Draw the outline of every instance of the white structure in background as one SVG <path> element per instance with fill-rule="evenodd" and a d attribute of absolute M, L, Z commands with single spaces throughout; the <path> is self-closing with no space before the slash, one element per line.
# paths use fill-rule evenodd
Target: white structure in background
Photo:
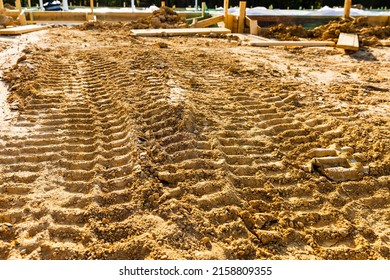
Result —
<path fill-rule="evenodd" d="M 131 0 L 131 4 L 132 12 L 135 12 L 135 5 L 134 0 Z M 66 0 L 64 0 L 64 1 L 65 1 Z"/>
<path fill-rule="evenodd" d="M 43 4 L 43 0 L 39 0 L 39 5 L 41 10 L 43 11 L 44 9 Z"/>
<path fill-rule="evenodd" d="M 68 5 L 68 0 L 63 0 L 63 11 L 68 11 L 69 10 Z"/>

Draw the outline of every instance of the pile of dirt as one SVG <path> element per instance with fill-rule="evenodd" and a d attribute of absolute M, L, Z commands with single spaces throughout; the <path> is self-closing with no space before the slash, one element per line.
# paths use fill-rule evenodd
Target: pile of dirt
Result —
<path fill-rule="evenodd" d="M 7 16 L 2 14 L 0 14 L 0 26 L 3 26 L 5 29 L 7 26 L 14 25 L 14 23 L 12 17 Z"/>
<path fill-rule="evenodd" d="M 262 36 L 270 38 L 276 38 L 276 39 L 285 41 L 286 40 L 291 40 L 295 41 L 299 40 L 299 37 L 304 38 L 308 37 L 308 31 L 306 30 L 300 25 L 287 26 L 283 24 L 279 24 L 276 26 L 274 26 L 267 29 L 263 32 Z"/>
<path fill-rule="evenodd" d="M 332 21 L 325 25 L 317 27 L 307 32 L 309 38 L 310 37 L 319 38 L 323 40 L 334 39 L 338 39 L 340 32 L 351 33 L 356 33 L 359 35 L 360 39 L 362 45 L 376 45 L 379 39 L 385 39 L 390 37 L 390 26 L 370 26 L 367 17 L 361 17 L 353 20 L 347 19 Z"/>
<path fill-rule="evenodd" d="M 88 22 L 78 27 L 81 30 L 100 30 L 135 29 L 147 29 L 151 28 L 155 29 L 164 28 L 187 28 L 188 24 L 185 22 L 185 18 L 182 17 L 169 7 L 161 7 L 161 8 L 153 12 L 151 16 L 126 23 L 116 23 L 96 21 L 97 22 Z"/>
<path fill-rule="evenodd" d="M 310 38 L 322 40 L 337 40 L 341 32 L 350 33 L 357 33 L 359 36 L 361 46 L 369 46 L 376 45 L 380 39 L 385 39 L 390 37 L 390 26 L 370 26 L 367 16 L 354 19 L 341 19 L 332 21 L 325 25 L 322 25 L 310 30 L 306 30 L 300 25 L 286 26 L 282 24 L 277 25 L 264 30 L 262 36 L 270 38 L 275 38 L 281 40 L 297 40 L 300 38 Z"/>
<path fill-rule="evenodd" d="M 31 50 L 29 49 L 24 49 L 22 55 L 18 59 L 16 64 L 10 68 L 3 72 L 1 78 L 7 83 L 10 90 L 13 94 L 8 95 L 7 99 L 9 103 L 15 105 L 17 109 L 23 108 L 25 103 L 29 98 L 34 97 L 38 94 L 39 85 L 36 83 L 33 87 L 29 81 L 36 79 L 36 71 L 35 67 L 31 64 L 25 63 Z M 1 44 L 0 47 L 1 50 Z"/>
<path fill-rule="evenodd" d="M 12 10 L 16 10 L 16 7 L 10 4 L 6 3 L 5 2 L 4 7 L 5 9 Z"/>

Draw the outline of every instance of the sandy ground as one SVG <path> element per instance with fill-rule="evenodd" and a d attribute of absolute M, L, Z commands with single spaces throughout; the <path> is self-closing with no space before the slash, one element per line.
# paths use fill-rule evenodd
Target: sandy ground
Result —
<path fill-rule="evenodd" d="M 159 38 L 135 39 L 120 31 L 80 31 L 66 26 L 12 38 L 0 39 L 0 65 L 2 73 L 0 92 L 0 259 L 390 259 L 390 48 L 367 48 L 353 54 L 330 48 L 252 48 L 233 40 L 212 38 Z"/>

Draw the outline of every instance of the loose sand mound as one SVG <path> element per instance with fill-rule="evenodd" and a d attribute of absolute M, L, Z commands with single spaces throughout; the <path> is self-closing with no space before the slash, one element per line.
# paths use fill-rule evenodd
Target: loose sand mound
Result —
<path fill-rule="evenodd" d="M 119 23 L 103 22 L 99 21 L 95 22 L 89 22 L 85 23 L 77 28 L 81 30 L 105 30 L 122 29 L 126 30 L 131 29 L 145 29 L 152 28 L 156 29 L 161 28 L 185 28 L 189 26 L 182 17 L 169 7 L 163 7 L 153 12 L 151 16 L 127 23 Z"/>
<path fill-rule="evenodd" d="M 285 26 L 284 23 L 264 30 L 262 35 L 267 37 L 274 38 L 281 40 L 297 40 L 300 38 L 312 38 L 324 40 L 329 40 L 331 39 L 336 40 L 341 32 L 350 33 L 357 33 L 360 39 L 360 43 L 365 46 L 377 45 L 379 39 L 385 39 L 390 38 L 390 26 L 369 26 L 367 17 L 362 17 L 352 20 L 338 20 L 329 22 L 328 24 L 317 27 L 311 30 L 307 30 L 300 26 L 295 25 L 293 26 Z"/>
<path fill-rule="evenodd" d="M 8 3 L 4 3 L 4 8 L 10 10 L 16 10 L 16 7 Z"/>
<path fill-rule="evenodd" d="M 347 56 L 331 48 L 284 49 L 252 48 L 224 40 L 205 38 L 153 38 L 129 40 L 127 35 L 61 28 L 47 30 L 45 38 L 37 47 L 26 48 L 17 65 L 4 75 L 10 86 L 10 99 L 22 103 L 9 128 L 0 126 L 0 259 L 36 259 L 390 259 L 390 144 L 389 49 L 380 48 Z"/>

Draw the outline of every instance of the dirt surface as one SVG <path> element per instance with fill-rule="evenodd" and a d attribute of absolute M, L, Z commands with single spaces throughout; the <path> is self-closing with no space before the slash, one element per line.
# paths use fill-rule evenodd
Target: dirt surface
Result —
<path fill-rule="evenodd" d="M 269 28 L 263 28 L 261 35 L 266 37 L 279 39 L 280 40 L 299 40 L 299 38 L 306 38 L 322 40 L 331 40 L 336 42 L 341 32 L 358 34 L 359 38 L 359 42 L 361 46 L 373 46 L 378 45 L 380 39 L 390 39 L 390 25 L 384 26 L 374 26 L 369 23 L 369 19 L 366 17 L 360 17 L 355 19 L 340 19 L 329 22 L 328 24 L 319 26 L 313 29 L 305 29 L 300 25 L 287 26 L 283 24 L 279 24 Z"/>
<path fill-rule="evenodd" d="M 0 167 L 0 259 L 390 259 L 390 48 L 367 48 L 351 55 L 332 48 L 257 48 L 241 45 L 234 40 L 209 38 L 161 38 L 133 39 L 125 32 L 93 30 L 84 31 L 63 27 L 34 33 L 1 43 L 0 65 L 9 93 L 1 86 Z"/>

